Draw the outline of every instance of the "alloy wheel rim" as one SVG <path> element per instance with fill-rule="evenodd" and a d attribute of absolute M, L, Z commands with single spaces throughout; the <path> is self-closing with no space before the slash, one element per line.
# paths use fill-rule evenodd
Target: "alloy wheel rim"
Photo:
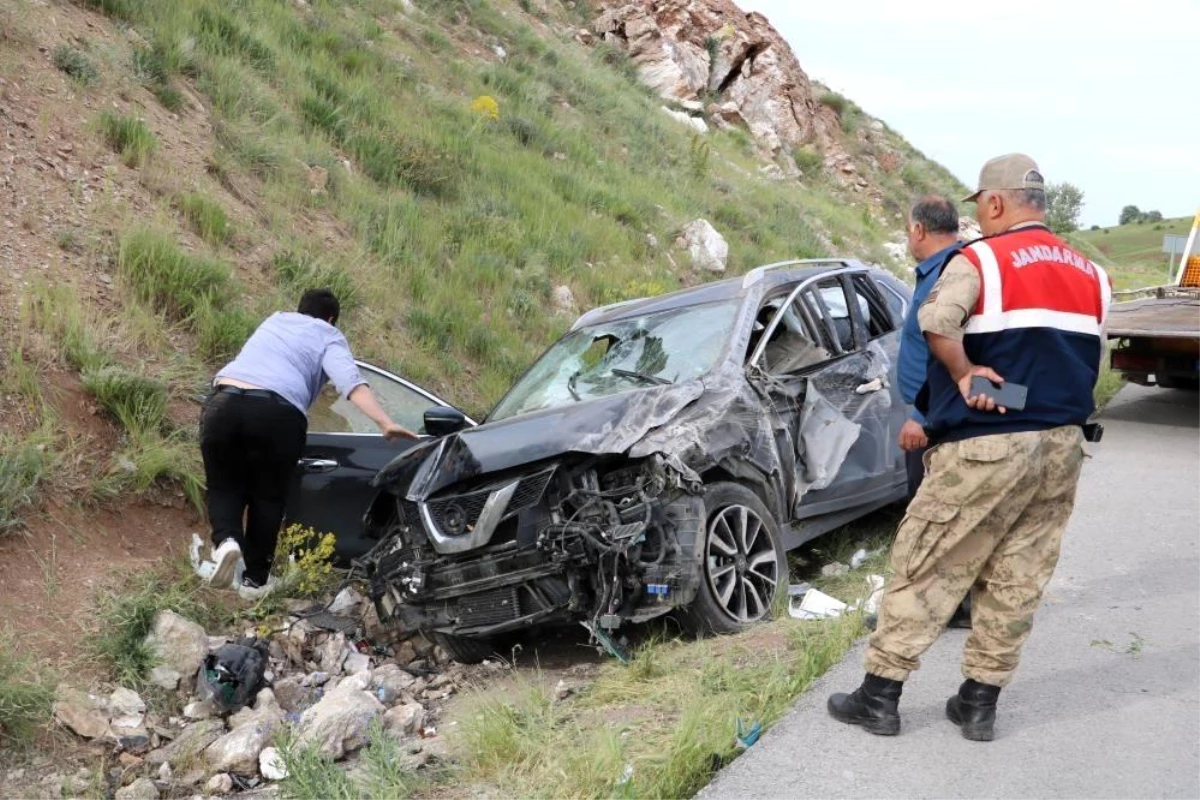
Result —
<path fill-rule="evenodd" d="M 767 614 L 779 580 L 778 560 L 774 543 L 762 519 L 754 510 L 742 505 L 732 505 L 723 508 L 711 518 L 707 537 L 705 566 L 707 579 L 714 598 L 722 610 L 736 622 L 747 623 L 763 619 Z"/>

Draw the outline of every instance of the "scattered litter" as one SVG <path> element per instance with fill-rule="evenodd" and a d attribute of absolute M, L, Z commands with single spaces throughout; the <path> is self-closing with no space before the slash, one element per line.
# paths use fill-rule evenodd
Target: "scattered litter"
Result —
<path fill-rule="evenodd" d="M 811 583 L 803 582 L 802 583 L 789 585 L 788 590 L 788 596 L 799 598 L 812 589 Z"/>
<path fill-rule="evenodd" d="M 794 597 L 790 598 L 789 609 L 789 616 L 798 619 L 821 619 L 838 616 L 848 608 L 846 604 L 816 589 L 811 589 L 803 595 L 798 604 Z"/>
<path fill-rule="evenodd" d="M 761 722 L 754 722 L 748 729 L 743 727 L 742 719 L 738 718 L 736 726 L 736 732 L 735 741 L 738 748 L 746 749 L 755 744 L 760 737 L 763 729 Z"/>
<path fill-rule="evenodd" d="M 852 556 L 849 563 L 851 569 L 857 569 L 870 555 L 866 549 L 859 548 Z"/>
<path fill-rule="evenodd" d="M 233 712 L 240 710 L 255 696 L 262 682 L 267 658 L 267 643 L 257 640 L 250 640 L 245 644 L 227 644 L 207 656 L 199 673 L 197 683 L 198 696 L 222 711 Z"/>
<path fill-rule="evenodd" d="M 634 768 L 632 763 L 627 763 L 624 768 L 620 777 L 617 782 L 617 786 L 625 786 L 631 782 L 634 775 Z"/>
<path fill-rule="evenodd" d="M 602 631 L 587 621 L 581 623 L 581 624 L 604 649 L 611 655 L 618 659 L 621 663 L 626 665 L 630 663 L 629 657 L 624 651 L 606 632 Z"/>
<path fill-rule="evenodd" d="M 843 575 L 849 572 L 850 567 L 840 562 L 832 562 L 834 563 L 824 565 L 821 569 L 821 575 L 824 577 L 834 577 Z"/>

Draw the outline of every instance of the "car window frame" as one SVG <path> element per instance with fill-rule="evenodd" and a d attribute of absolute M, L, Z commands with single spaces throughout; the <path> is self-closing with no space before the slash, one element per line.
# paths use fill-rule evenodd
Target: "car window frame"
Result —
<path fill-rule="evenodd" d="M 861 266 L 855 266 L 829 270 L 803 279 L 791 290 L 781 308 L 782 310 L 797 300 L 801 293 L 811 289 L 830 278 L 860 274 L 869 275 L 868 268 Z M 752 355 L 747 363 L 765 374 L 769 374 L 763 363 L 766 346 L 778 325 L 782 323 L 783 313 L 777 313 L 764 331 Z M 820 296 L 819 291 L 813 291 L 821 309 L 826 316 L 822 323 L 826 329 L 826 336 L 830 337 L 837 348 L 838 352 L 814 367 L 822 366 L 861 350 L 865 344 L 849 352 L 844 352 L 836 335 L 836 330 L 832 325 L 832 317 Z M 852 319 L 859 314 L 856 301 L 850 309 Z M 800 305 L 802 319 L 811 310 Z M 816 320 L 810 320 L 810 324 L 816 324 Z M 814 337 L 813 342 L 819 341 Z"/>
<path fill-rule="evenodd" d="M 371 386 L 371 378 L 376 377 L 391 381 L 414 393 L 431 401 L 431 406 L 444 406 L 453 408 L 457 407 L 422 387 L 387 370 L 374 364 L 356 359 L 355 363 L 367 384 Z M 382 437 L 382 433 L 375 431 L 323 431 L 310 429 L 308 433 L 313 434 L 344 436 L 369 436 Z M 464 414 L 465 419 L 469 427 L 474 427 L 480 424 L 470 417 Z M 423 438 L 433 438 L 428 434 L 419 434 Z"/>
<path fill-rule="evenodd" d="M 903 316 L 900 320 L 894 319 L 890 306 L 882 293 L 881 283 L 868 273 L 847 276 L 847 281 L 857 297 L 861 296 L 867 303 L 868 309 L 873 318 L 881 319 L 887 323 L 887 328 L 877 335 L 872 336 L 870 330 L 870 322 L 862 319 L 862 325 L 865 336 L 863 347 L 865 343 L 885 336 L 898 330 L 902 324 Z M 861 308 L 856 301 L 855 307 L 861 315 Z M 861 291 L 864 286 L 866 291 Z"/>

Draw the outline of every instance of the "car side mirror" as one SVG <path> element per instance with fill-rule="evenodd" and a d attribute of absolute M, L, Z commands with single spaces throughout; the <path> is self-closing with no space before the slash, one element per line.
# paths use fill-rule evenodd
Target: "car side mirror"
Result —
<path fill-rule="evenodd" d="M 437 437 L 448 435 L 463 430 L 468 424 L 465 415 L 457 409 L 446 406 L 435 406 L 426 410 L 424 414 L 424 427 L 427 434 Z"/>

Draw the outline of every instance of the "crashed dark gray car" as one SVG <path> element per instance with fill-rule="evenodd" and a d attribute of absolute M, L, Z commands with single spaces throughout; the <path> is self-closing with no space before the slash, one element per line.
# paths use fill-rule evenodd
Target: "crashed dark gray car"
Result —
<path fill-rule="evenodd" d="M 452 408 L 434 407 L 424 414 L 426 440 L 393 459 L 371 482 L 378 492 L 364 520 L 364 538 L 378 543 L 360 560 L 382 619 L 431 634 L 456 658 L 472 662 L 489 654 L 497 636 L 528 627 L 581 621 L 599 634 L 673 612 L 703 631 L 732 632 L 767 616 L 777 592 L 787 585 L 785 551 L 905 495 L 904 466 L 895 440 L 905 416 L 894 375 L 900 325 L 910 294 L 906 285 L 880 270 L 851 261 L 792 261 L 756 269 L 742 277 L 590 311 L 539 359 L 477 427 Z"/>

